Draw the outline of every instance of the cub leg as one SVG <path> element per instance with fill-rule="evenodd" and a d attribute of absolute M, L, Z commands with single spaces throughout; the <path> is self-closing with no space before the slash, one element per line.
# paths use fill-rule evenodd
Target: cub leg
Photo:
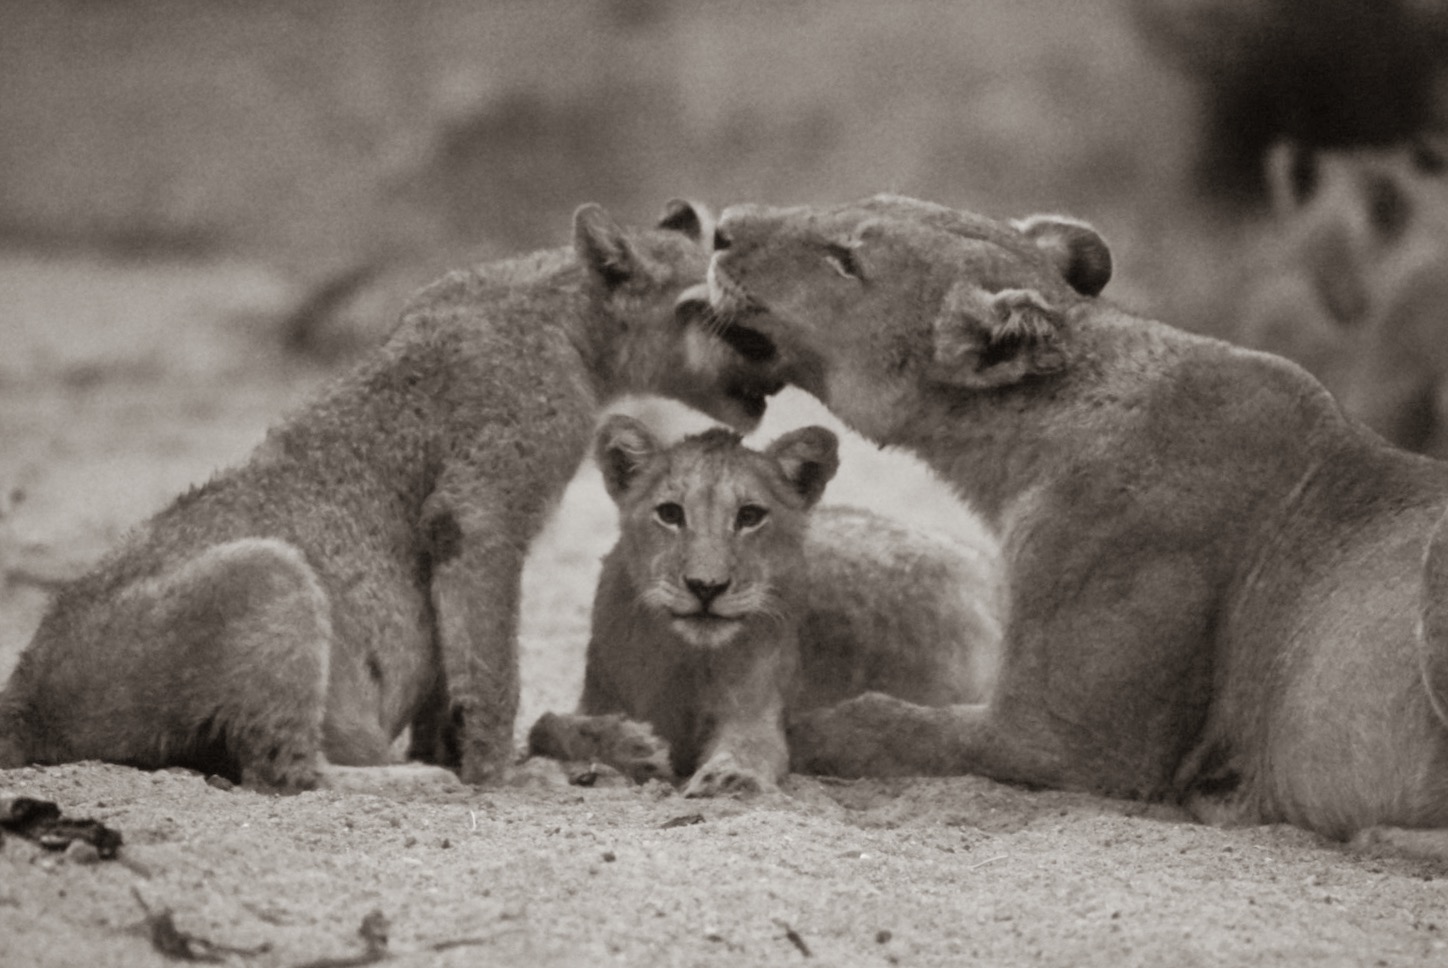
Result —
<path fill-rule="evenodd" d="M 424 520 L 431 566 L 430 591 L 435 614 L 447 694 L 447 712 L 442 727 L 454 731 L 463 782 L 477 784 L 498 778 L 513 759 L 513 728 L 520 697 L 517 633 L 525 541 L 517 541 L 507 529 L 494 528 L 485 513 L 455 514 L 446 500 L 433 499 Z"/>
<path fill-rule="evenodd" d="M 703 733 L 700 765 L 683 790 L 686 797 L 704 797 L 722 794 L 773 791 L 789 769 L 789 754 L 784 731 L 784 695 L 797 669 L 797 647 L 782 647 L 776 640 L 745 647 L 725 646 L 707 656 L 700 722 Z"/>
<path fill-rule="evenodd" d="M 601 762 L 610 766 L 639 783 L 652 779 L 672 780 L 675 776 L 670 766 L 670 747 L 648 724 L 629 719 L 621 714 L 593 715 L 568 715 L 543 713 L 529 732 L 529 754 L 567 761 Z"/>
<path fill-rule="evenodd" d="M 40 763 L 98 759 L 150 768 L 179 765 L 225 773 L 252 785 L 290 789 L 310 788 L 316 780 L 331 642 L 328 600 L 316 576 L 297 548 L 277 539 L 247 539 L 213 546 L 156 577 L 140 580 L 103 599 L 82 600 L 84 584 L 62 595 L 18 665 L 3 699 L 6 719 L 19 725 L 27 760 Z"/>

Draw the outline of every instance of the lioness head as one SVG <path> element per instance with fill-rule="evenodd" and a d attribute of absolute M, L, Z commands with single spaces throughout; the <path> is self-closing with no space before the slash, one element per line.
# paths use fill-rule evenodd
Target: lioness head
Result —
<path fill-rule="evenodd" d="M 768 360 L 748 359 L 691 322 L 708 307 L 699 285 L 704 279 L 714 221 L 704 208 L 679 200 L 671 201 L 654 230 L 626 230 L 599 205 L 583 205 L 574 215 L 574 248 L 602 297 L 609 317 L 616 325 L 610 349 L 614 382 L 620 392 L 649 392 L 673 397 L 741 430 L 753 429 L 765 411 L 767 396 L 783 386 Z"/>
<path fill-rule="evenodd" d="M 876 441 L 891 441 L 898 423 L 915 411 L 908 398 L 931 386 L 951 390 L 988 391 L 1055 374 L 1066 364 L 1058 336 L 1065 312 L 1074 304 L 1101 291 L 1112 273 L 1109 249 L 1092 228 L 1071 219 L 1043 216 L 1007 223 L 902 197 L 883 196 L 832 209 L 735 207 L 726 211 L 717 228 L 708 284 L 718 332 L 732 344 L 764 341 L 777 351 L 780 372 L 831 407 L 834 412 Z"/>
<path fill-rule="evenodd" d="M 808 513 L 838 468 L 837 439 L 831 431 L 812 426 L 783 435 L 762 452 L 743 446 L 738 435 L 723 429 L 709 430 L 665 449 L 642 423 L 628 416 L 611 416 L 596 436 L 596 456 L 608 491 L 620 509 L 622 551 L 632 583 L 645 607 L 664 613 L 682 638 L 702 648 L 728 644 L 751 619 L 783 621 L 789 594 L 803 566 L 802 541 Z"/>

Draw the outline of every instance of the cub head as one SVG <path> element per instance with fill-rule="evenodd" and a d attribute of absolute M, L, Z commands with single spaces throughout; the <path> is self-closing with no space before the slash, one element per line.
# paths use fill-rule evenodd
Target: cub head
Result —
<path fill-rule="evenodd" d="M 704 648 L 725 646 L 751 621 L 786 621 L 797 606 L 790 601 L 803 564 L 802 542 L 809 512 L 838 468 L 837 439 L 828 429 L 809 427 L 786 434 L 760 452 L 744 446 L 737 434 L 718 427 L 664 448 L 639 420 L 615 415 L 602 424 L 596 440 L 596 455 L 607 490 L 620 509 L 620 548 L 631 583 L 644 607 L 662 615 L 686 642 Z"/>
<path fill-rule="evenodd" d="M 1050 376 L 1065 367 L 1062 333 L 1068 309 L 1099 293 L 1111 276 L 1111 253 L 1098 234 L 1084 223 L 1050 215 L 1007 223 L 902 197 L 882 196 L 833 209 L 737 207 L 727 210 L 716 229 L 708 284 L 716 331 L 730 345 L 765 341 L 778 353 L 780 373 L 816 396 L 849 423 L 878 442 L 891 442 L 916 411 L 914 397 L 922 393 L 991 391 Z"/>
<path fill-rule="evenodd" d="M 657 226 L 648 230 L 626 230 L 596 203 L 580 207 L 574 215 L 574 247 L 611 326 L 606 327 L 613 389 L 620 393 L 656 393 L 678 399 L 742 431 L 755 427 L 765 411 L 767 397 L 783 386 L 770 361 L 746 358 L 692 322 L 708 308 L 700 286 L 706 271 L 713 220 L 706 209 L 678 199 L 670 202 Z"/>

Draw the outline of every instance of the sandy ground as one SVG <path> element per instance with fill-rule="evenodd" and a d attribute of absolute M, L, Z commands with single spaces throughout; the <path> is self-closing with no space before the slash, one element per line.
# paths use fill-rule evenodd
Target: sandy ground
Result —
<path fill-rule="evenodd" d="M 119 860 L 88 863 L 11 835 L 0 846 L 0 966 L 162 964 L 151 926 L 169 924 L 193 939 L 191 952 L 246 965 L 361 964 L 369 957 L 361 923 L 388 925 L 387 946 L 371 941 L 372 958 L 409 964 L 504 965 L 1016 965 L 1448 965 L 1448 871 L 1421 862 L 1360 854 L 1293 828 L 1212 829 L 1186 822 L 1169 808 L 1013 788 L 976 778 L 840 783 L 793 777 L 780 795 L 749 800 L 685 801 L 667 787 L 574 786 L 552 765 L 527 765 L 511 786 L 416 799 L 309 793 L 280 798 L 214 787 L 195 774 L 80 764 L 0 773 L 0 793 L 53 799 L 71 816 L 99 818 L 126 838 Z M 0 561 L 10 579 L 0 590 L 0 676 L 6 675 L 46 604 L 45 582 L 80 570 L 124 530 L 213 469 L 242 459 L 272 420 L 312 392 L 329 374 L 280 356 L 265 323 L 292 295 L 271 277 L 245 266 L 153 267 L 49 262 L 0 257 Z M 541 710 L 570 708 L 579 688 L 592 582 L 615 528 L 597 473 L 585 468 L 536 548 L 525 579 L 523 729 Z M 854 441 L 827 499 L 864 503 L 978 541 L 975 522 L 922 473 Z M 776 409 L 762 437 L 819 417 L 797 399 Z"/>

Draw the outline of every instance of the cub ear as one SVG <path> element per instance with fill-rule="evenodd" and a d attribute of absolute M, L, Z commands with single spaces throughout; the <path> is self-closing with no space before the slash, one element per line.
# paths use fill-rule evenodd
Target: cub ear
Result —
<path fill-rule="evenodd" d="M 1088 296 L 1097 296 L 1110 280 L 1112 273 L 1112 257 L 1108 246 L 1095 229 L 1085 222 L 1064 216 L 1036 215 L 1012 222 L 1013 226 L 1042 250 L 1055 265 L 1067 283 L 1078 293 Z"/>
<path fill-rule="evenodd" d="M 657 228 L 681 232 L 694 241 L 712 239 L 715 220 L 709 209 L 701 204 L 682 199 L 675 198 L 666 202 L 664 212 L 657 224 Z"/>
<path fill-rule="evenodd" d="M 601 206 L 590 202 L 577 209 L 573 218 L 573 244 L 578 256 L 586 268 L 596 276 L 609 291 L 617 288 L 631 279 L 639 269 L 639 263 L 618 222 Z"/>
<path fill-rule="evenodd" d="M 820 426 L 810 426 L 786 434 L 776 440 L 764 452 L 777 462 L 786 481 L 803 499 L 805 508 L 813 506 L 821 497 L 827 484 L 835 476 L 839 465 L 837 436 L 831 431 Z"/>
<path fill-rule="evenodd" d="M 950 290 L 933 325 L 933 361 L 928 375 L 938 382 L 981 390 L 1016 383 L 1030 376 L 1060 371 L 1066 362 L 1055 342 L 1062 318 L 1035 290 L 1009 289 L 993 293 L 961 281 Z"/>
<path fill-rule="evenodd" d="M 642 422 L 629 416 L 617 414 L 610 416 L 600 427 L 595 436 L 595 457 L 602 474 L 606 490 L 615 503 L 620 503 L 642 470 L 661 449 L 660 443 Z"/>

